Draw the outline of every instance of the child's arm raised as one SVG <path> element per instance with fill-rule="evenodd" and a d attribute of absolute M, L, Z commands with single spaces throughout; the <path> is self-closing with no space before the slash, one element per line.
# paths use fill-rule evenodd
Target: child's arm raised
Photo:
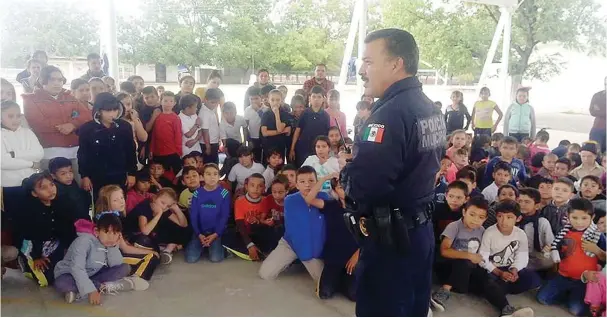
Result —
<path fill-rule="evenodd" d="M 192 128 L 187 131 L 185 129 L 182 124 L 182 129 L 184 132 L 184 136 L 188 138 L 190 138 L 200 129 L 201 123 L 200 117 L 197 117 L 195 124 L 192 127 Z"/>
<path fill-rule="evenodd" d="M 319 180 L 317 182 L 312 188 L 308 194 L 304 198 L 306 202 L 309 206 L 313 206 L 319 209 L 323 209 L 325 204 L 324 200 L 317 198 L 318 193 L 321 191 L 322 187 L 325 182 L 334 178 L 338 178 L 339 175 L 336 173 L 332 173 L 323 177 Z"/>
<path fill-rule="evenodd" d="M 149 235 L 154 229 L 158 223 L 163 214 L 163 211 L 158 208 L 153 202 L 150 202 L 153 213 L 153 218 L 150 220 L 147 219 L 147 217 L 140 215 L 138 218 L 138 222 L 139 228 L 142 234 L 147 235 Z"/>
<path fill-rule="evenodd" d="M 154 124 L 157 118 L 161 113 L 161 110 L 159 109 L 155 109 L 152 114 L 151 118 L 150 119 L 146 124 L 145 126 L 145 130 L 149 133 L 152 131 Z M 146 107 L 148 106 L 143 106 Z"/>

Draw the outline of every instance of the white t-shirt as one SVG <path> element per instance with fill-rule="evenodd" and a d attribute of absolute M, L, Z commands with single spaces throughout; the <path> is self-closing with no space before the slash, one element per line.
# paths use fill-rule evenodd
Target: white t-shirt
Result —
<path fill-rule="evenodd" d="M 480 265 L 485 268 L 488 272 L 492 272 L 497 267 L 515 268 L 519 271 L 527 267 L 529 260 L 529 251 L 527 235 L 523 230 L 515 225 L 512 232 L 508 237 L 500 232 L 496 224 L 486 229 L 483 235 L 479 252 L 483 258 L 483 263 Z"/>
<path fill-rule="evenodd" d="M 258 113 L 254 108 L 250 106 L 245 109 L 244 116 L 245 121 L 248 123 L 249 134 L 250 138 L 257 139 L 259 138 L 260 131 L 261 125 L 261 117 Z"/>
<path fill-rule="evenodd" d="M 314 168 L 316 172 L 319 179 L 332 173 L 336 173 L 340 171 L 338 159 L 334 157 L 329 157 L 329 159 L 323 164 L 320 163 L 320 159 L 316 155 L 312 155 L 307 158 L 301 166 L 310 166 Z M 329 192 L 331 189 L 330 181 L 327 181 L 323 184 L 322 191 Z"/>
<path fill-rule="evenodd" d="M 270 188 L 271 184 L 275 177 L 275 174 L 274 169 L 272 169 L 269 165 L 265 170 L 262 175 L 263 175 L 265 181 L 266 191 Z"/>
<path fill-rule="evenodd" d="M 498 193 L 499 187 L 493 182 L 482 191 L 482 193 L 485 199 L 490 203 L 491 203 L 495 202 L 498 196 Z"/>
<path fill-rule="evenodd" d="M 225 119 L 222 119 L 220 125 L 220 139 L 233 139 L 238 141 L 242 143 L 241 128 L 247 129 L 247 124 L 244 118 L 240 115 L 236 115 L 235 120 L 233 125 L 225 121 Z"/>
<path fill-rule="evenodd" d="M 186 115 L 183 113 L 178 114 L 182 124 L 182 130 L 183 134 L 182 141 L 182 146 L 183 156 L 184 156 L 194 151 L 202 152 L 201 147 L 199 142 L 194 143 L 193 147 L 187 147 L 185 143 L 197 137 L 198 132 L 196 132 L 189 138 L 184 135 L 193 128 L 198 117 L 199 116 L 195 114 L 191 116 Z"/>
<path fill-rule="evenodd" d="M 237 181 L 237 185 L 236 190 L 240 189 L 244 187 L 245 180 L 254 173 L 258 173 L 262 174 L 264 171 L 264 167 L 259 163 L 254 162 L 250 168 L 245 167 L 239 163 L 233 166 L 228 176 L 228 180 L 231 182 Z"/>
<path fill-rule="evenodd" d="M 209 139 L 211 144 L 218 144 L 220 139 L 219 138 L 219 125 L 218 118 L 216 114 L 213 110 L 208 109 L 205 105 L 203 105 L 198 115 L 201 119 L 202 124 L 201 125 L 201 129 L 208 129 L 209 133 Z"/>

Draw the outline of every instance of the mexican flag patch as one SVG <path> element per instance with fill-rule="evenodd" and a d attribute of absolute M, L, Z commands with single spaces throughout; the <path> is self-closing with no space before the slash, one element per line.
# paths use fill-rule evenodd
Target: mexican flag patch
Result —
<path fill-rule="evenodd" d="M 362 141 L 366 141 L 378 143 L 382 143 L 384 131 L 384 125 L 380 124 L 369 124 L 364 131 L 362 139 Z"/>

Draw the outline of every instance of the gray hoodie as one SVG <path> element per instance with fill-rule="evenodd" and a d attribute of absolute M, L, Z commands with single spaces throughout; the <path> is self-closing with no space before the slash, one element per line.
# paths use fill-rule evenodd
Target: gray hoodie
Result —
<path fill-rule="evenodd" d="M 78 236 L 70 246 L 63 260 L 57 263 L 54 270 L 55 279 L 64 274 L 70 274 L 73 278 L 78 289 L 78 293 L 82 296 L 86 295 L 97 290 L 90 277 L 95 274 L 104 267 L 111 267 L 123 264 L 123 258 L 118 246 L 111 247 L 107 248 L 103 246 L 97 237 L 89 233 L 78 232 Z"/>

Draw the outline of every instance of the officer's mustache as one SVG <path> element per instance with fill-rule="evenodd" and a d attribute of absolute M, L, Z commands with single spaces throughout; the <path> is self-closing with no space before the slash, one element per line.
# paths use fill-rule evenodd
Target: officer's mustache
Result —
<path fill-rule="evenodd" d="M 361 74 L 360 78 L 361 76 L 361 80 L 366 82 L 367 80 L 368 82 L 368 78 L 366 76 L 362 76 Z"/>

